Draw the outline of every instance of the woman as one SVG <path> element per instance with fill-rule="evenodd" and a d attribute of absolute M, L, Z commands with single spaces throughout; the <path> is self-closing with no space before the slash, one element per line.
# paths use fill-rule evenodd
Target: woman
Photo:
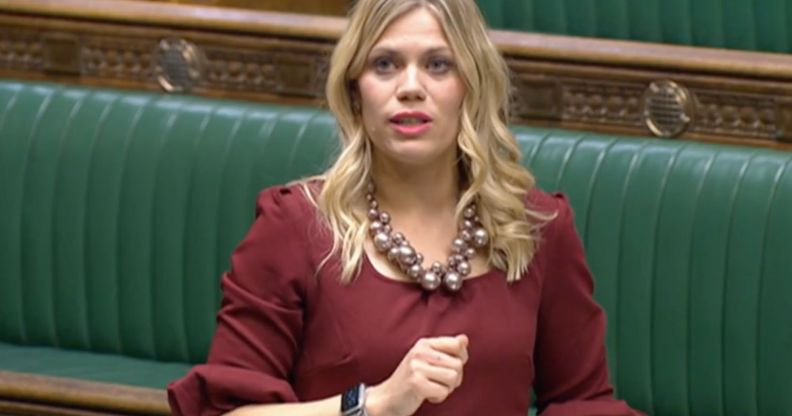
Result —
<path fill-rule="evenodd" d="M 521 166 L 518 148 L 506 125 L 509 88 L 506 65 L 489 40 L 474 0 L 359 0 L 332 58 L 327 88 L 328 103 L 338 122 L 345 147 L 336 162 L 322 177 L 261 192 L 255 224 L 232 256 L 232 270 L 223 277 L 224 298 L 208 361 L 168 387 L 170 402 L 175 414 L 296 415 L 526 415 L 534 387 L 538 409 L 546 415 L 638 415 L 612 396 L 603 347 L 604 315 L 592 298 L 592 284 L 566 199 L 534 189 L 533 177 Z"/>

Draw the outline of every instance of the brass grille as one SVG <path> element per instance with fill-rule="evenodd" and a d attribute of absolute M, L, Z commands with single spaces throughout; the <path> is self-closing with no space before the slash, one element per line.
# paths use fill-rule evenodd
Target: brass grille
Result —
<path fill-rule="evenodd" d="M 197 46 L 190 42 L 183 39 L 175 38 L 167 38 L 161 40 L 159 44 L 156 56 L 157 65 L 156 69 L 157 75 L 157 80 L 164 90 L 168 92 L 189 92 L 195 84 L 201 81 L 202 75 L 203 60 Z"/>
<path fill-rule="evenodd" d="M 651 82 L 644 95 L 644 122 L 654 135 L 664 137 L 676 137 L 685 132 L 691 123 L 694 112 L 692 99 L 687 89 L 673 81 L 665 80 Z"/>

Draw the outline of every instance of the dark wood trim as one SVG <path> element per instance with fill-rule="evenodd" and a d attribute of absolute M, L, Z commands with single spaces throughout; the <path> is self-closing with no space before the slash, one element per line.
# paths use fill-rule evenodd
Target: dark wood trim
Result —
<path fill-rule="evenodd" d="M 519 57 L 530 57 L 534 59 L 546 61 L 601 65 L 620 68 L 658 69 L 691 74 L 724 74 L 731 78 L 737 77 L 792 81 L 792 56 L 783 54 L 687 46 L 630 41 L 541 34 L 507 31 L 491 31 L 491 38 L 504 54 Z"/>
<path fill-rule="evenodd" d="M 115 415 L 112 413 L 102 412 L 80 409 L 74 409 L 56 406 L 5 400 L 0 399 L 0 416 L 100 416 Z"/>
<path fill-rule="evenodd" d="M 143 1 L 119 0 L 98 3 L 85 0 L 6 0 L 0 4 L 0 77 L 53 81 L 66 83 L 149 90 L 178 90 L 161 75 L 168 71 L 161 51 L 166 40 L 192 59 L 180 61 L 177 70 L 195 75 L 176 87 L 189 93 L 213 97 L 318 106 L 323 106 L 323 91 L 330 53 L 347 20 L 340 18 Z M 669 81 L 687 94 L 683 109 L 688 120 L 676 134 L 685 139 L 792 149 L 792 55 L 765 53 L 501 31 L 491 31 L 492 39 L 504 54 L 513 72 L 515 89 L 512 123 L 575 129 L 607 133 L 652 136 L 647 105 L 653 84 Z"/>
<path fill-rule="evenodd" d="M 31 16 L 52 17 L 83 22 L 97 22 L 138 26 L 161 27 L 196 30 L 206 32 L 237 33 L 251 35 L 271 35 L 294 38 L 336 40 L 346 25 L 346 19 L 338 17 L 213 7 L 195 5 L 126 0 L 99 1 L 83 0 L 4 0 L 0 5 L 0 12 L 22 16 Z"/>
<path fill-rule="evenodd" d="M 40 414 L 79 415 L 109 414 L 138 415 L 170 415 L 166 393 L 162 390 L 73 379 L 4 371 L 0 371 L 0 412 L 16 414 Z"/>
<path fill-rule="evenodd" d="M 345 16 L 352 4 L 353 0 L 241 0 L 145 0 L 150 1 L 198 5 L 227 8 L 232 8 L 286 12 L 323 15 L 336 16 Z"/>

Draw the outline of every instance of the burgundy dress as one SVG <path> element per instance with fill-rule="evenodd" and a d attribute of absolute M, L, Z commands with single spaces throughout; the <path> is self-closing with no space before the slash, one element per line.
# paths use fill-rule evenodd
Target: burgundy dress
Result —
<path fill-rule="evenodd" d="M 361 381 L 371 386 L 386 380 L 418 338 L 462 334 L 469 335 L 469 356 L 462 385 L 440 404 L 425 403 L 414 415 L 476 415 L 525 416 L 531 403 L 531 386 L 536 391 L 538 409 L 546 416 L 639 415 L 623 402 L 614 400 L 608 378 L 604 345 L 605 314 L 592 298 L 592 281 L 566 198 L 533 190 L 527 199 L 532 208 L 559 214 L 543 231 L 539 248 L 526 275 L 516 283 L 507 284 L 504 272 L 496 269 L 466 281 L 458 293 L 424 291 L 416 284 L 396 281 L 379 274 L 365 256 L 359 276 L 349 285 L 339 283 L 339 263 L 330 261 L 315 273 L 331 244 L 330 233 L 318 222 L 316 211 L 297 186 L 268 188 L 258 197 L 256 221 L 232 256 L 231 269 L 222 279 L 223 299 L 207 363 L 195 366 L 188 375 L 168 385 L 169 402 L 175 415 L 216 415 L 246 404 L 309 401 L 330 397 Z"/>

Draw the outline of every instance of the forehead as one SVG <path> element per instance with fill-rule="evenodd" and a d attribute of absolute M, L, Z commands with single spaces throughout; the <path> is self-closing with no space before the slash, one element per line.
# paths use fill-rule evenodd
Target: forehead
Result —
<path fill-rule="evenodd" d="M 418 7 L 397 18 L 388 25 L 383 33 L 374 46 L 374 48 L 381 47 L 391 49 L 422 48 L 433 48 L 449 47 L 447 39 L 443 29 L 440 23 L 434 14 L 428 9 L 424 7 Z"/>

